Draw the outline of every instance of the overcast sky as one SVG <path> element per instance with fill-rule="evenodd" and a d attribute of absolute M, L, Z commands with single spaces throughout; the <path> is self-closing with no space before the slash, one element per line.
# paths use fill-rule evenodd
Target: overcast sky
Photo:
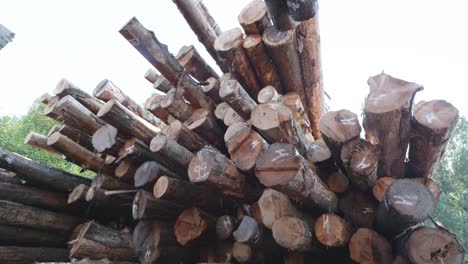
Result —
<path fill-rule="evenodd" d="M 150 84 L 142 76 L 151 65 L 117 32 L 131 17 L 136 16 L 144 26 L 154 31 L 159 40 L 168 45 L 171 52 L 176 54 L 181 46 L 194 44 L 206 59 L 213 62 L 186 23 L 171 0 L 125 1 L 121 0 L 77 1 L 53 0 L 36 1 L 32 0 L 1 0 L 0 5 L 0 23 L 16 33 L 15 39 L 0 52 L 0 115 L 11 114 L 21 115 L 25 113 L 32 102 L 45 92 L 52 92 L 60 78 L 66 78 L 89 93 L 103 78 L 109 78 L 135 100 L 141 103 L 154 92 Z M 468 1 L 464 0 L 435 1 L 431 0 L 327 0 L 320 2 L 320 15 L 324 82 L 326 91 L 333 98 L 328 104 L 335 110 L 345 108 L 360 114 L 365 96 L 368 91 L 367 78 L 383 71 L 396 77 L 423 84 L 426 89 L 417 95 L 416 100 L 445 99 L 455 105 L 464 116 L 468 115 L 467 91 L 468 50 L 467 17 Z M 222 29 L 226 30 L 238 26 L 237 17 L 240 11 L 249 1 L 245 0 L 205 0 L 205 4 Z"/>

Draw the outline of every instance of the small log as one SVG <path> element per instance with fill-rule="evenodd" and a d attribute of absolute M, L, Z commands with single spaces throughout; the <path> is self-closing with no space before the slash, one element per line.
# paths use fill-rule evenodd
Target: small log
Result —
<path fill-rule="evenodd" d="M 68 250 L 63 248 L 34 247 L 24 247 L 8 246 L 0 247 L 0 262 L 6 264 L 30 264 L 36 261 L 54 261 L 52 262 L 68 261 L 69 257 Z"/>
<path fill-rule="evenodd" d="M 230 238 L 231 238 L 232 234 L 236 228 L 237 226 L 236 220 L 232 216 L 228 215 L 224 215 L 219 217 L 216 219 L 216 236 L 218 240 L 226 240 Z"/>
<path fill-rule="evenodd" d="M 319 253 L 323 250 L 320 247 L 319 243 L 313 234 L 313 230 L 311 227 L 314 223 L 309 223 L 302 219 L 296 217 L 288 216 L 284 216 L 274 221 L 272 228 L 273 237 L 276 242 L 281 246 L 290 250 L 302 252 Z"/>
<path fill-rule="evenodd" d="M 60 97 L 56 96 L 55 96 L 51 98 L 45 108 L 44 107 L 43 115 L 55 120 L 59 122 L 61 122 L 63 121 L 63 117 L 61 113 L 56 107 L 56 106 L 59 100 L 60 102 Z"/>
<path fill-rule="evenodd" d="M 215 39 L 221 34 L 221 30 L 208 11 L 201 1 L 193 1 L 175 0 L 174 2 L 184 17 L 188 24 L 194 32 L 198 39 L 204 46 L 208 52 L 216 62 L 223 72 L 228 72 L 228 66 L 226 62 L 219 58 L 214 47 Z"/>
<path fill-rule="evenodd" d="M 363 227 L 366 228 L 372 228 L 374 225 L 374 221 L 376 217 L 377 208 L 377 204 L 373 198 L 366 193 L 355 191 L 350 191 L 341 198 L 339 202 L 339 209 L 342 211 L 345 221 L 353 225 L 354 227 L 359 228 Z"/>
<path fill-rule="evenodd" d="M 194 108 L 187 102 L 182 98 L 178 99 L 175 98 L 175 89 L 171 89 L 166 95 L 160 102 L 159 106 L 163 109 L 164 109 L 171 115 L 182 122 L 186 120 L 193 114 L 194 110 Z"/>
<path fill-rule="evenodd" d="M 114 175 L 119 180 L 129 184 L 133 184 L 134 182 L 134 176 L 139 165 L 143 162 L 137 159 L 127 158 L 125 158 L 120 161 L 119 162 L 118 166 L 115 168 Z"/>
<path fill-rule="evenodd" d="M 182 178 L 178 175 L 169 170 L 157 162 L 153 161 L 147 161 L 140 165 L 134 174 L 134 185 L 138 188 L 142 187 L 146 189 L 152 189 L 154 185 L 160 177 L 165 175 L 174 178 Z"/>
<path fill-rule="evenodd" d="M 392 237 L 398 235 L 410 227 L 419 223 L 420 223 L 429 218 L 435 208 L 435 204 L 434 199 L 430 191 L 422 184 L 411 181 L 407 179 L 403 179 L 399 180 L 396 180 L 387 190 L 377 210 L 377 227 L 379 231 L 389 237 Z"/>
<path fill-rule="evenodd" d="M 180 99 L 182 95 L 194 108 L 203 108 L 211 110 L 215 109 L 214 108 L 214 104 L 212 100 L 201 90 L 201 86 L 186 72 L 184 72 L 181 77 L 176 87 L 176 99 Z"/>
<path fill-rule="evenodd" d="M 124 143 L 124 139 L 120 138 L 118 132 L 116 128 L 108 124 L 107 124 L 97 130 L 92 136 L 92 144 L 95 150 L 99 153 L 105 153 L 117 156 L 120 149 Z"/>
<path fill-rule="evenodd" d="M 47 143 L 48 145 L 58 150 L 66 156 L 76 164 L 80 166 L 84 169 L 88 169 L 97 172 L 103 171 L 104 172 L 111 172 L 112 168 L 106 165 L 103 159 L 78 144 L 60 133 L 57 132 L 48 137 Z"/>
<path fill-rule="evenodd" d="M 255 34 L 262 34 L 266 28 L 270 27 L 271 23 L 267 12 L 267 8 L 264 1 L 258 0 L 253 0 L 242 9 L 238 17 L 239 24 L 242 26 L 246 35 Z"/>
<path fill-rule="evenodd" d="M 116 127 L 118 131 L 128 136 L 133 136 L 138 138 L 142 140 L 147 144 L 149 144 L 154 136 L 160 131 L 159 129 L 140 117 L 129 110 L 116 100 L 110 100 L 104 105 L 98 113 L 97 116 L 107 121 Z"/>
<path fill-rule="evenodd" d="M 428 188 L 432 195 L 436 204 L 438 203 L 441 192 L 441 190 L 439 186 L 438 186 L 436 182 L 428 178 L 424 178 L 420 177 L 418 178 L 409 178 L 408 180 L 425 185 Z"/>
<path fill-rule="evenodd" d="M 296 40 L 296 30 L 293 29 L 282 32 L 283 31 L 278 31 L 273 27 L 266 29 L 262 37 L 264 43 L 275 65 L 279 77 L 282 82 L 283 90 L 286 92 L 296 92 L 299 94 L 304 105 L 306 105 L 305 96 L 304 85 L 301 74 L 301 67 Z M 265 2 L 268 4 L 269 1 Z"/>
<path fill-rule="evenodd" d="M 262 138 L 260 134 L 250 129 L 244 129 L 231 137 L 226 143 L 228 150 L 231 159 L 239 169 L 245 172 L 252 172 L 255 166 L 255 163 L 257 159 L 262 153 L 268 149 L 268 143 Z"/>
<path fill-rule="evenodd" d="M 47 144 L 47 137 L 38 133 L 31 131 L 26 137 L 23 144 L 27 144 L 33 148 L 40 150 L 59 157 L 63 157 L 63 155 L 58 151 L 54 148 L 48 145 Z"/>
<path fill-rule="evenodd" d="M 280 31 L 285 31 L 294 28 L 295 23 L 294 22 L 289 16 L 287 12 L 288 6 L 287 8 L 287 3 L 286 1 L 278 0 L 266 0 L 265 3 L 267 7 L 268 13 L 269 16 L 272 21 L 275 28 Z"/>
<path fill-rule="evenodd" d="M 231 108 L 229 109 L 228 109 L 224 117 L 224 125 L 229 126 L 233 124 L 234 123 L 246 121 L 233 109 Z"/>
<path fill-rule="evenodd" d="M 163 76 L 161 74 L 157 79 L 155 83 L 153 84 L 153 88 L 161 92 L 166 93 L 171 89 L 175 87 Z"/>
<path fill-rule="evenodd" d="M 194 111 L 190 118 L 186 120 L 183 124 L 189 129 L 193 131 L 200 136 L 206 140 L 206 141 L 220 149 L 225 149 L 223 140 L 224 131 L 217 123 L 212 112 L 207 109 L 200 108 Z"/>
<path fill-rule="evenodd" d="M 240 263 L 248 263 L 252 260 L 253 256 L 253 251 L 251 247 L 245 243 L 235 242 L 233 246 L 233 250 L 232 251 L 234 259 L 238 261 Z"/>
<path fill-rule="evenodd" d="M 352 227 L 342 218 L 334 214 L 322 214 L 315 222 L 314 229 L 314 233 L 319 242 L 324 245 L 328 247 L 343 247 L 347 246 L 350 239 L 353 233 Z"/>
<path fill-rule="evenodd" d="M 95 150 L 94 149 L 92 142 L 92 138 L 81 130 L 70 126 L 64 125 L 56 125 L 50 129 L 47 135 L 47 137 L 48 137 L 53 134 L 53 133 L 58 132 L 74 141 L 80 145 L 91 151 Z"/>
<path fill-rule="evenodd" d="M 48 93 L 46 93 L 42 94 L 39 98 L 39 102 L 45 105 L 46 105 L 52 100 L 53 96 Z"/>
<path fill-rule="evenodd" d="M 361 131 L 361 127 L 357 115 L 347 110 L 342 109 L 338 111 L 331 111 L 326 113 L 321 119 L 319 125 L 320 132 L 323 139 L 326 144 L 330 150 L 335 160 L 342 170 L 346 171 L 341 158 L 341 154 L 343 146 L 345 143 L 355 138 L 359 137 Z"/>
<path fill-rule="evenodd" d="M 44 230 L 54 230 L 68 232 L 70 231 L 82 221 L 82 219 L 77 217 L 62 214 L 38 208 L 24 205 L 18 203 L 0 200 L 0 208 L 2 212 L 0 216 L 0 224 L 34 228 Z"/>
<path fill-rule="evenodd" d="M 299 125 L 293 117 L 292 111 L 282 103 L 272 102 L 271 103 L 259 104 L 252 112 L 251 120 L 253 125 L 258 129 L 269 143 L 276 142 L 289 143 L 294 145 L 302 155 L 305 155 L 308 143 Z"/>
<path fill-rule="evenodd" d="M 433 100 L 435 101 L 423 102 L 416 104 L 414 110 L 414 116 L 412 120 L 412 137 L 410 141 L 408 169 L 407 173 L 413 177 L 424 177 L 429 178 L 433 176 L 444 153 L 452 133 L 457 123 L 459 115 L 457 110 L 454 106 L 447 102 L 442 100 Z"/>
<path fill-rule="evenodd" d="M 258 81 L 246 55 L 243 49 L 243 36 L 242 31 L 238 28 L 234 28 L 224 32 L 215 39 L 214 47 L 217 52 L 219 57 L 224 60 L 230 65 L 229 70 L 233 77 L 238 80 L 242 87 L 248 89 L 247 91 L 252 98 L 255 98 L 261 88 L 261 87 Z"/>
<path fill-rule="evenodd" d="M 132 234 L 124 231 L 119 231 L 97 224 L 93 220 L 82 225 L 80 229 L 77 238 L 69 242 L 70 246 L 70 257 L 79 259 L 87 257 L 94 259 L 106 258 L 112 260 L 120 260 L 135 261 L 136 257 L 134 253 L 134 249 L 132 237 Z"/>
<path fill-rule="evenodd" d="M 189 178 L 192 183 L 204 183 L 213 187 L 221 192 L 225 195 L 237 199 L 254 201 L 258 198 L 257 193 L 248 191 L 248 187 L 246 185 L 246 175 L 239 170 L 231 160 L 213 148 L 205 147 L 194 156 L 189 164 L 188 173 Z"/>
<path fill-rule="evenodd" d="M 288 13 L 295 21 L 304 21 L 314 17 L 316 14 L 318 10 L 318 1 L 316 0 L 307 0 L 303 1 L 299 0 L 286 0 L 287 3 Z"/>
<path fill-rule="evenodd" d="M 307 208 L 317 208 L 329 212 L 337 211 L 338 203 L 336 195 L 328 189 L 318 176 L 308 165 L 306 161 L 298 152 L 293 144 L 274 143 L 257 159 L 256 163 L 255 174 L 262 184 L 266 186 L 282 192 L 292 199 L 300 203 Z"/>
<path fill-rule="evenodd" d="M 82 131 L 88 135 L 88 136 L 92 136 L 98 129 L 107 124 L 107 123 L 99 118 L 93 113 L 83 105 L 71 96 L 65 96 L 54 106 L 58 109 L 63 117 L 65 124 L 74 128 Z"/>
<path fill-rule="evenodd" d="M 265 230 L 264 226 L 262 225 L 253 218 L 248 216 L 244 216 L 238 228 L 233 232 L 233 236 L 236 242 L 245 243 L 250 246 L 257 251 L 272 256 L 278 256 L 281 249 L 280 248 L 273 238 L 271 233 L 269 230 Z"/>
<path fill-rule="evenodd" d="M 378 179 L 374 186 L 372 188 L 372 192 L 375 198 L 380 202 L 381 202 L 385 194 L 385 193 L 392 183 L 393 184 L 395 181 L 396 180 L 392 177 L 380 177 L 382 178 Z"/>
<path fill-rule="evenodd" d="M 169 201 L 173 201 L 184 206 L 195 206 L 200 208 L 209 212 L 220 212 L 223 205 L 223 197 L 212 190 L 203 186 L 196 185 L 182 180 L 165 176 L 161 176 L 155 184 L 153 193 L 156 198 Z"/>
<path fill-rule="evenodd" d="M 307 160 L 308 160 L 315 163 L 320 163 L 329 160 L 332 156 L 330 149 L 328 147 L 323 139 L 324 138 L 321 138 L 314 141 L 309 145 L 307 149 L 306 156 Z"/>
<path fill-rule="evenodd" d="M 217 79 L 213 77 L 211 77 L 205 80 L 205 84 L 201 85 L 201 89 L 207 96 L 211 98 L 211 100 L 216 104 L 218 105 L 223 102 L 222 101 L 219 95 L 220 83 L 221 82 Z"/>
<path fill-rule="evenodd" d="M 181 214 L 184 209 L 181 205 L 171 202 L 160 199 L 156 199 L 153 195 L 145 191 L 140 190 L 136 194 L 133 203 L 132 215 L 135 220 L 148 219 L 174 220 Z"/>
<path fill-rule="evenodd" d="M 209 238 L 214 237 L 216 228 L 216 218 L 206 213 L 195 207 L 193 207 L 183 211 L 178 217 L 174 227 L 174 233 L 179 244 L 185 247 L 189 242 L 193 243 L 198 240 L 199 241 Z"/>
<path fill-rule="evenodd" d="M 271 86 L 267 86 L 261 89 L 257 97 L 257 101 L 260 103 L 279 102 L 283 101 L 282 100 L 282 96 L 276 89 L 276 88 L 270 85 Z"/>
<path fill-rule="evenodd" d="M 335 171 L 328 173 L 325 180 L 324 180 L 328 187 L 331 191 L 338 194 L 345 193 L 348 189 L 350 184 L 349 182 L 349 178 L 339 170 L 335 170 Z"/>
<path fill-rule="evenodd" d="M 89 186 L 83 184 L 79 184 L 81 185 L 76 186 L 70 193 L 68 197 L 67 202 L 69 204 L 71 204 L 82 201 L 86 201 L 86 195 L 89 190 Z"/>
<path fill-rule="evenodd" d="M 257 34 L 249 35 L 244 39 L 243 46 L 244 50 L 255 73 L 262 87 L 270 85 L 275 87 L 276 91 L 282 94 L 283 89 L 275 66 L 263 43 L 261 33 Z M 255 2 L 264 2 L 256 0 Z"/>
<path fill-rule="evenodd" d="M 227 128 L 227 129 L 224 135 L 224 140 L 225 142 L 229 141 L 230 138 L 239 132 L 245 129 L 250 129 L 252 125 L 247 122 L 237 122 L 232 124 Z"/>
<path fill-rule="evenodd" d="M 196 152 L 202 149 L 205 145 L 209 145 L 207 141 L 199 135 L 190 129 L 180 121 L 176 120 L 170 124 L 170 128 L 167 133 L 168 136 L 192 152 Z"/>
<path fill-rule="evenodd" d="M 271 229 L 275 221 L 283 216 L 287 216 L 302 217 L 303 215 L 292 203 L 288 197 L 282 193 L 272 189 L 265 189 L 262 195 L 258 201 L 258 205 L 260 222 L 268 228 Z"/>
<path fill-rule="evenodd" d="M 39 247 L 53 247 L 62 248 L 66 247 L 67 240 L 68 238 L 68 234 L 61 232 L 53 232 L 35 229 L 31 228 L 11 226 L 5 225 L 0 225 L 0 245 L 9 245 Z"/>
<path fill-rule="evenodd" d="M 98 208 L 103 209 L 112 213 L 112 216 L 122 216 L 127 217 L 131 214 L 133 197 L 130 195 L 123 193 L 119 193 L 110 195 L 106 195 L 106 191 L 95 186 L 91 186 L 88 190 L 86 194 L 85 200 L 96 204 Z"/>
<path fill-rule="evenodd" d="M 193 45 L 188 46 L 183 46 L 179 51 L 176 57 L 179 62 L 184 68 L 191 75 L 199 82 L 203 82 L 210 77 L 219 78 L 217 74 L 205 61 L 198 52 Z"/>
<path fill-rule="evenodd" d="M 406 254 L 411 262 L 416 264 L 431 263 L 456 263 L 462 264 L 465 252 L 461 243 L 455 235 L 443 228 L 420 227 L 410 232 L 405 241 Z"/>
<path fill-rule="evenodd" d="M 90 180 L 68 172 L 53 168 L 47 167 L 29 159 L 19 155 L 0 148 L 0 167 L 7 169 L 20 175 L 22 179 L 35 186 L 38 186 L 63 192 L 70 192 L 77 186 L 80 184 L 90 185 Z"/>
<path fill-rule="evenodd" d="M 411 123 L 411 109 L 415 94 L 424 88 L 421 85 L 401 80 L 383 73 L 369 78 L 368 83 L 370 87 L 370 92 L 365 101 L 363 126 L 366 132 L 366 139 L 378 147 L 381 153 L 379 160 L 378 176 L 390 176 L 395 178 L 399 178 L 404 176 L 405 163 L 404 162 L 410 137 Z"/>
<path fill-rule="evenodd" d="M 103 105 L 103 102 L 85 92 L 67 80 L 65 79 L 61 79 L 54 90 L 55 95 L 62 98 L 68 95 L 76 99 L 79 103 L 83 105 L 93 113 L 96 114 L 100 109 Z"/>
<path fill-rule="evenodd" d="M 92 181 L 92 186 L 95 186 L 102 189 L 109 190 L 130 190 L 135 189 L 135 187 L 122 181 L 115 177 L 106 174 L 100 173 L 95 176 Z"/>
<path fill-rule="evenodd" d="M 145 108 L 162 121 L 167 124 L 169 124 L 168 120 L 170 115 L 166 108 L 165 109 L 161 107 L 161 103 L 165 96 L 157 93 L 155 93 L 150 98 L 149 97 L 145 103 Z"/>
<path fill-rule="evenodd" d="M 97 98 L 101 99 L 102 101 L 106 102 L 113 99 L 117 101 L 134 113 L 141 117 L 153 125 L 157 126 L 161 123 L 155 118 L 155 116 L 149 113 L 145 110 L 143 108 L 127 95 L 111 81 L 107 79 L 105 79 L 98 84 L 92 94 Z"/>
<path fill-rule="evenodd" d="M 320 131 L 319 127 L 320 119 L 325 112 L 325 98 L 324 93 L 322 73 L 319 25 L 317 14 L 313 17 L 300 23 L 297 28 L 297 36 L 298 46 L 303 48 L 298 49 L 300 58 L 302 74 L 304 85 L 306 100 L 304 104 L 310 121 L 314 138 L 320 138 Z M 319 2 L 315 0 L 307 0 L 302 2 L 302 3 L 313 1 L 314 2 Z M 296 0 L 287 0 L 293 2 L 301 2 Z"/>
<path fill-rule="evenodd" d="M 359 228 L 356 233 L 352 236 L 350 241 L 349 246 L 350 255 L 351 259 L 359 263 L 371 263 L 392 264 L 392 250 L 391 246 L 387 240 L 376 232 L 371 229 L 365 228 Z"/>
<path fill-rule="evenodd" d="M 306 138 L 311 143 L 314 139 L 313 133 L 309 119 L 304 106 L 301 100 L 300 95 L 296 92 L 287 92 L 283 97 L 283 103 L 292 111 L 294 118 L 300 126 Z"/>
<path fill-rule="evenodd" d="M 221 87 L 219 92 L 220 98 L 224 101 L 242 117 L 246 120 L 250 119 L 251 113 L 256 106 L 256 102 L 249 95 L 244 89 L 239 82 L 234 79 L 228 79 L 230 80 L 225 80 L 221 83 Z"/>
<path fill-rule="evenodd" d="M 365 191 L 373 187 L 377 180 L 377 174 L 379 154 L 375 146 L 363 139 L 355 139 L 349 141 L 343 145 L 341 155 L 341 160 L 347 172 L 347 174 L 352 184 L 359 189 Z"/>
<path fill-rule="evenodd" d="M 218 104 L 216 108 L 215 109 L 214 113 L 217 119 L 225 121 L 224 120 L 224 118 L 229 109 L 232 109 L 230 105 L 225 102 L 221 102 L 223 103 Z"/>
<path fill-rule="evenodd" d="M 144 75 L 144 78 L 150 82 L 152 84 L 154 84 L 159 77 L 161 76 L 157 71 L 152 68 L 151 68 L 147 70 Z"/>

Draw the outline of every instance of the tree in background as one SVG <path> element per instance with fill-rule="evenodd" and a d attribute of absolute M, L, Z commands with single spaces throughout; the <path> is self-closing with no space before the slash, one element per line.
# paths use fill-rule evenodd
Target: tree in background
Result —
<path fill-rule="evenodd" d="M 39 150 L 35 149 L 24 143 L 24 140 L 29 132 L 33 131 L 46 136 L 50 128 L 59 123 L 54 120 L 42 115 L 45 106 L 37 102 L 32 105 L 27 114 L 21 117 L 7 116 L 0 117 L 0 146 L 6 149 L 17 153 L 45 165 L 58 168 L 80 175 L 87 177 L 94 175 L 90 172 L 82 172 L 80 167 L 70 163 L 61 158 Z"/>

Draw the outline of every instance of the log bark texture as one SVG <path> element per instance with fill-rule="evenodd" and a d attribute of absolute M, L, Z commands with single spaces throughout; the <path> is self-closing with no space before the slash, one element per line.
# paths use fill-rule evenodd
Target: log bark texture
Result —
<path fill-rule="evenodd" d="M 226 102 L 233 109 L 243 118 L 246 120 L 250 119 L 251 113 L 257 104 L 256 103 L 239 82 L 234 79 L 229 79 L 222 82 L 219 94 L 222 100 Z"/>
<path fill-rule="evenodd" d="M 221 126 L 218 125 L 212 112 L 207 109 L 201 108 L 194 111 L 194 112 L 189 119 L 186 120 L 183 124 L 189 129 L 193 131 L 204 139 L 208 142 L 216 147 L 221 150 L 224 150 L 225 148 L 223 140 L 224 130 Z"/>
<path fill-rule="evenodd" d="M 265 2 L 260 0 L 253 0 L 243 8 L 238 17 L 239 24 L 242 26 L 246 35 L 255 34 L 263 34 L 264 30 L 272 25 L 268 16 L 267 9 Z"/>
<path fill-rule="evenodd" d="M 24 141 L 24 144 L 26 144 L 34 148 L 48 153 L 59 157 L 63 157 L 61 153 L 52 147 L 48 145 L 47 144 L 47 137 L 38 133 L 34 132 L 30 132 L 26 137 Z"/>
<path fill-rule="evenodd" d="M 204 146 L 209 144 L 207 140 L 206 140 L 196 133 L 190 129 L 180 121 L 176 120 L 170 124 L 170 128 L 166 133 L 169 137 L 173 139 L 181 145 L 194 153 L 202 149 Z"/>
<path fill-rule="evenodd" d="M 146 219 L 174 220 L 181 214 L 184 209 L 181 205 L 171 202 L 156 198 L 150 193 L 140 190 L 135 196 L 133 203 L 133 208 L 132 210 L 133 218 L 137 220 Z"/>
<path fill-rule="evenodd" d="M 339 210 L 343 213 L 344 219 L 355 227 L 358 228 L 362 227 L 367 228 L 373 228 L 376 216 L 378 204 L 375 201 L 370 195 L 366 193 L 353 190 L 347 193 L 340 199 L 339 204 Z"/>
<path fill-rule="evenodd" d="M 158 179 L 162 176 L 168 176 L 172 178 L 178 178 L 182 179 L 182 177 L 163 166 L 159 163 L 154 161 L 146 161 L 138 167 L 134 175 L 134 185 L 138 188 L 153 189 L 154 185 Z"/>
<path fill-rule="evenodd" d="M 62 98 L 68 95 L 72 96 L 74 98 L 88 109 L 95 114 L 98 112 L 103 105 L 103 102 L 85 92 L 66 79 L 61 79 L 54 90 L 55 95 Z"/>
<path fill-rule="evenodd" d="M 184 68 L 187 71 L 200 83 L 204 82 L 206 80 L 211 77 L 219 78 L 218 74 L 205 61 L 198 52 L 193 45 L 188 46 L 183 46 L 179 51 L 176 57 L 179 62 Z"/>
<path fill-rule="evenodd" d="M 36 261 L 54 261 L 52 262 L 69 261 L 68 250 L 63 248 L 34 247 L 23 247 L 9 246 L 0 247 L 0 259 L 1 263 L 8 264 L 30 264 Z"/>

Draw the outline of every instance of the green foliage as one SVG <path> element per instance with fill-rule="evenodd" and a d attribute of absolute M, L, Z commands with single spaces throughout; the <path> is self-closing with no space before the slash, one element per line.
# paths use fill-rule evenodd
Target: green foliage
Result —
<path fill-rule="evenodd" d="M 89 172 L 81 172 L 81 168 L 64 160 L 59 157 L 53 155 L 33 148 L 26 144 L 24 144 L 24 140 L 29 132 L 33 131 L 46 136 L 50 128 L 58 123 L 54 120 L 42 115 L 44 109 L 44 105 L 35 102 L 31 107 L 26 115 L 21 117 L 14 117 L 6 116 L 0 117 L 0 146 L 6 149 L 20 154 L 45 165 L 61 169 L 80 175 L 87 177 L 93 175 Z"/>
<path fill-rule="evenodd" d="M 441 223 L 459 238 L 464 244 L 465 250 L 468 250 L 468 122 L 465 118 L 461 118 L 446 149 L 445 155 L 438 169 L 437 174 L 434 178 L 442 191 L 437 209 L 433 216 L 435 220 Z"/>

